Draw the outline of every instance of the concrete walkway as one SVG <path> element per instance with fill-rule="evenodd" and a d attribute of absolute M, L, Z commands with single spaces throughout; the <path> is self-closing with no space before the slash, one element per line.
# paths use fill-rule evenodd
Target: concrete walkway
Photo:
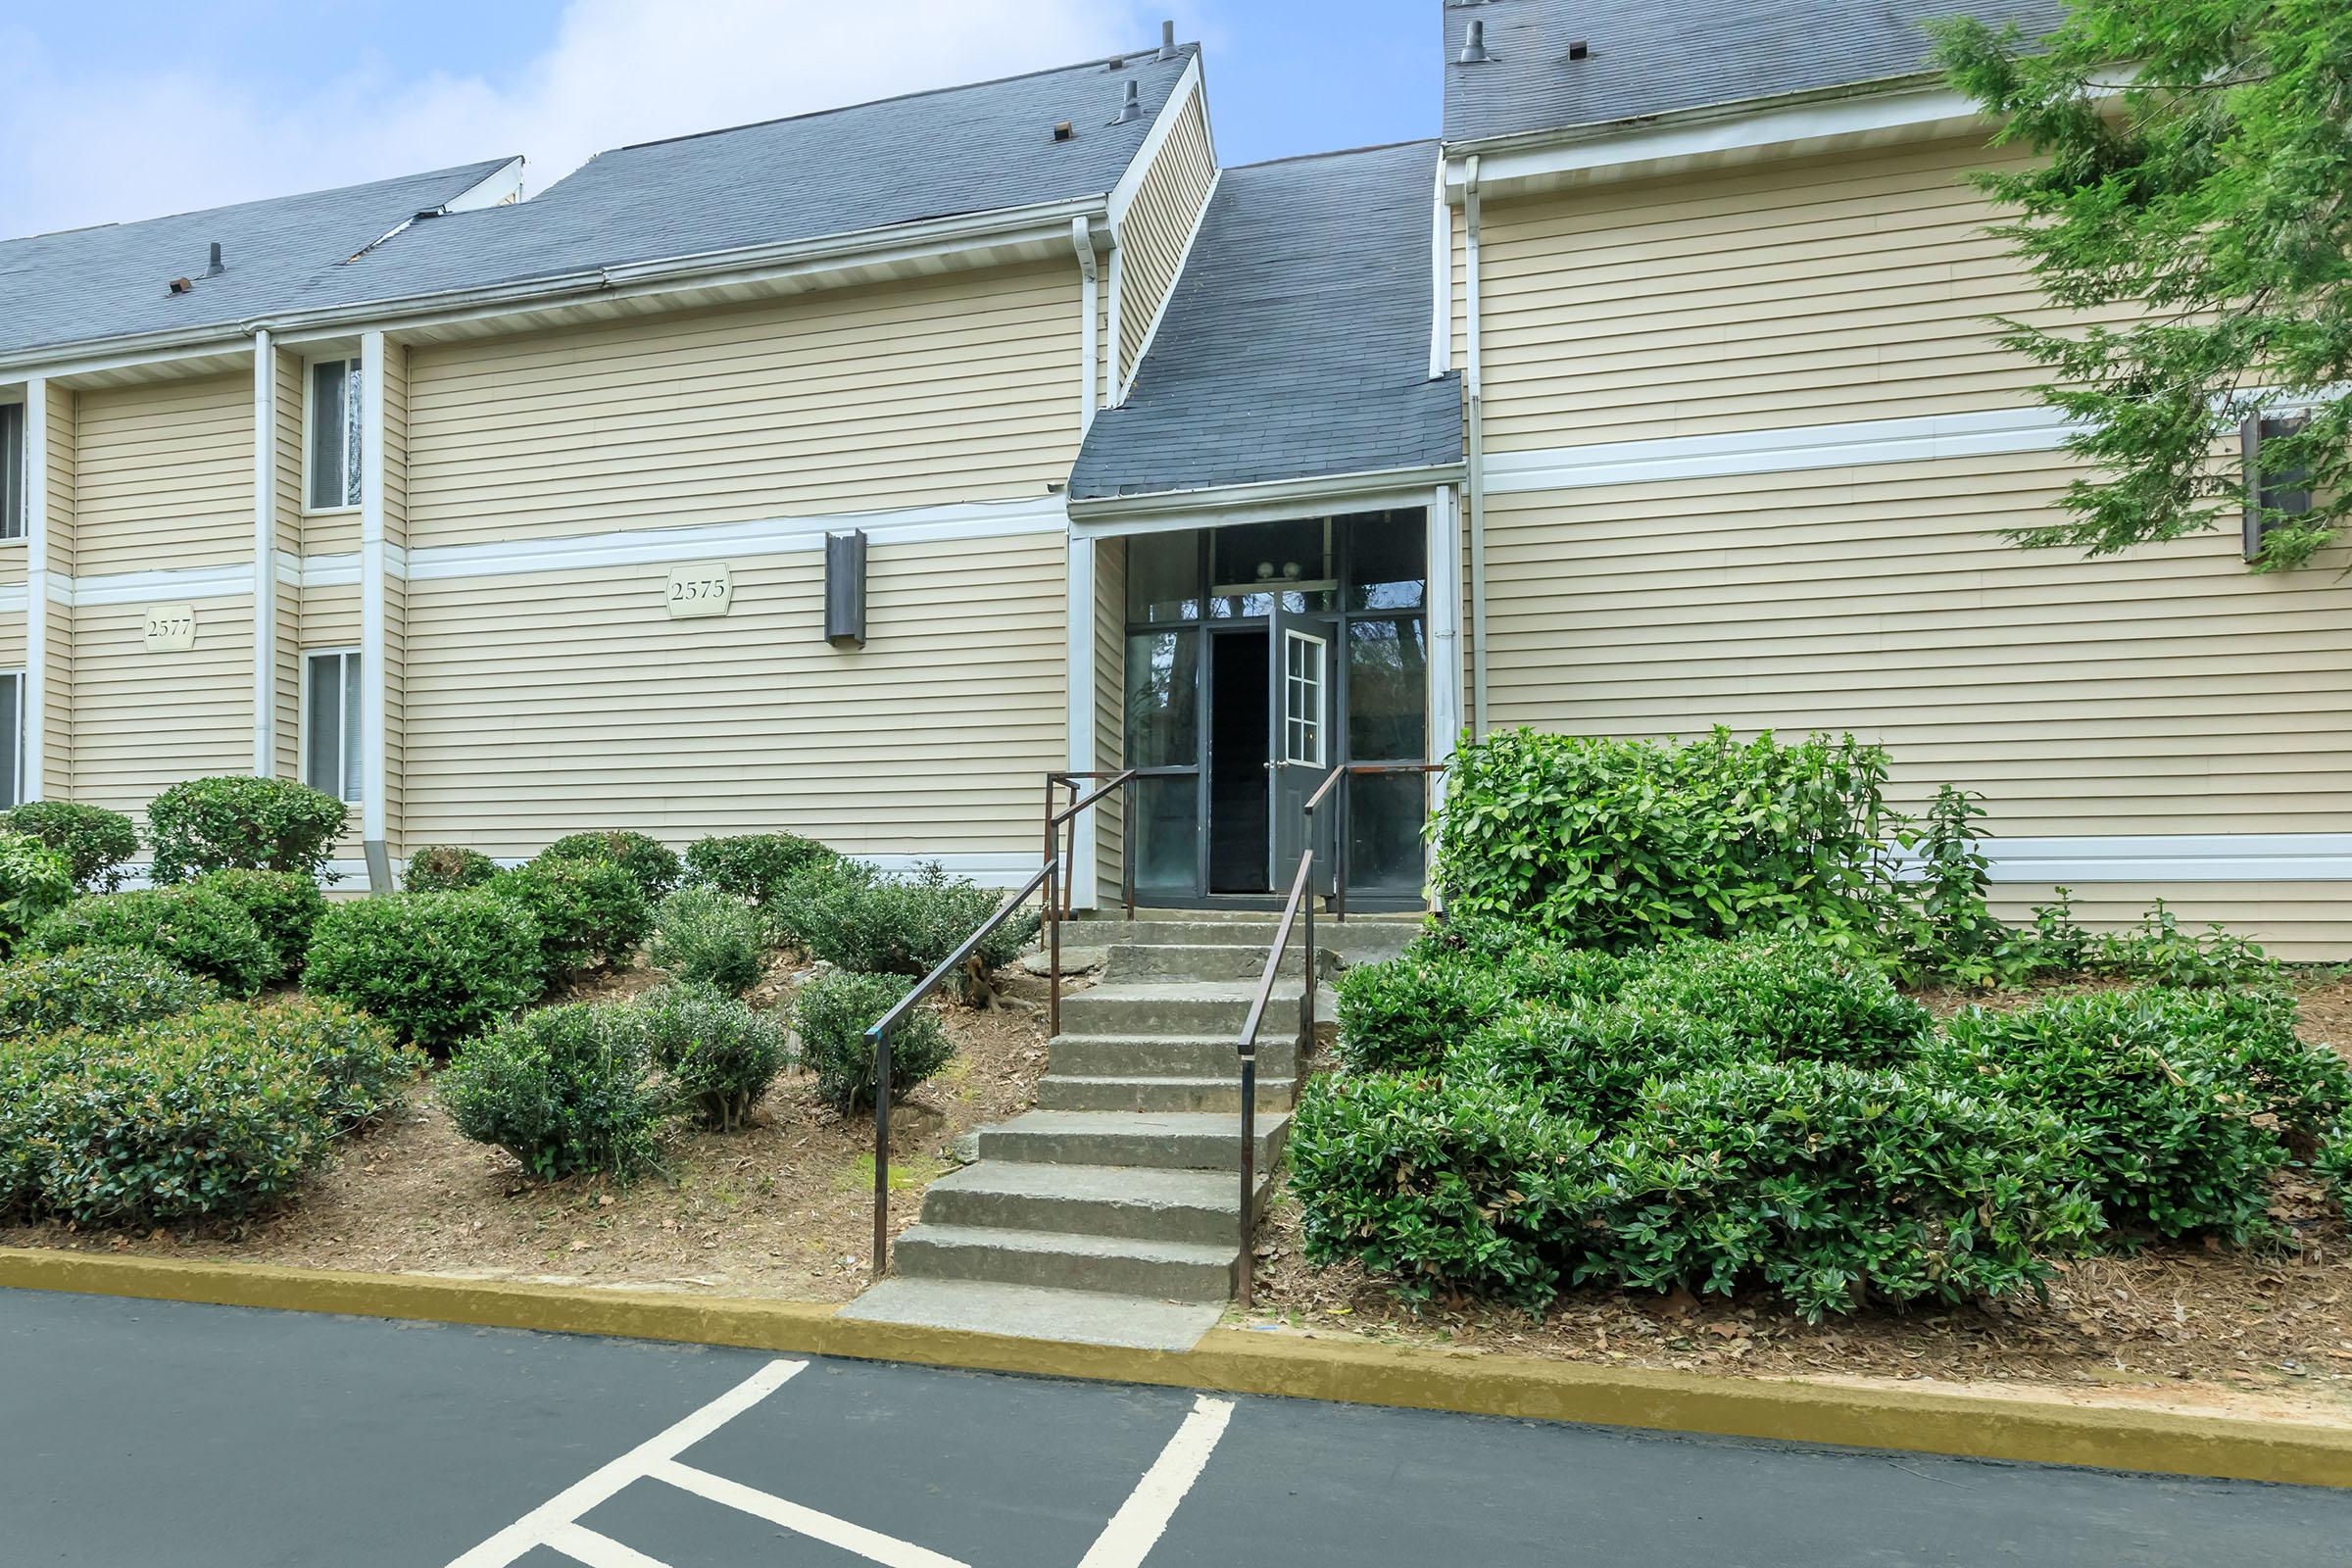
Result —
<path fill-rule="evenodd" d="M 634 1343 L 38 1293 L 0 1293 L 0 1562 L 116 1568 L 377 1568 L 381 1565 L 666 1568 L 880 1563 L 906 1568 L 1216 1568 L 1261 1562 L 1416 1568 L 1572 1564 L 1753 1568 L 2034 1563 L 2049 1568 L 2341 1562 L 2352 1534 L 2352 1494 L 1653 1436 L 1629 1432 Z"/>

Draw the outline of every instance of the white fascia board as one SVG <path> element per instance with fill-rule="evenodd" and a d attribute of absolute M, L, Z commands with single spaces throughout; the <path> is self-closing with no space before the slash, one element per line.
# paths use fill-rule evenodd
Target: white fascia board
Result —
<path fill-rule="evenodd" d="M 444 214 L 455 214 L 507 204 L 521 200 L 524 159 L 516 155 L 478 181 L 443 203 L 439 211 Z"/>
<path fill-rule="evenodd" d="M 1202 78 L 1200 53 L 1196 50 L 1140 147 L 1107 197 L 1107 217 L 1114 238 L 1158 154 L 1180 122 L 1193 94 L 1200 88 Z"/>
<path fill-rule="evenodd" d="M 1449 162 L 1441 154 L 1435 162 L 1432 247 L 1432 325 L 1430 374 L 1433 379 L 1450 370 L 1451 336 L 1452 242 L 1452 209 L 1447 193 Z"/>
<path fill-rule="evenodd" d="M 1539 182 L 1562 183 L 1773 155 L 1787 156 L 1831 149 L 1848 142 L 1958 134 L 1990 124 L 1975 101 L 1944 88 L 1918 85 L 1925 78 L 1910 77 L 1784 100 L 1712 107 L 1629 125 L 1618 124 L 1446 144 L 1448 158 L 1481 155 L 1483 190 Z M 1460 201 L 1462 186 L 1458 172 L 1448 179 L 1448 201 Z"/>
<path fill-rule="evenodd" d="M 250 561 L 214 566 L 148 570 L 77 577 L 49 572 L 51 600 L 76 607 L 243 597 L 253 594 L 256 573 Z"/>
<path fill-rule="evenodd" d="M 1102 539 L 1171 529 L 1324 515 L 1343 511 L 1361 511 L 1427 506 L 1431 487 L 1459 481 L 1462 465 L 1451 465 L 1277 481 L 1255 484 L 1070 501 L 1066 504 L 1071 529 Z"/>
<path fill-rule="evenodd" d="M 2080 886 L 2106 883 L 2147 883 L 2352 881 L 2352 833 L 2141 835 L 1988 838 L 1981 846 L 1989 859 L 1988 878 L 1995 883 Z M 1897 855 L 1895 863 L 1907 867 L 1916 858 Z"/>

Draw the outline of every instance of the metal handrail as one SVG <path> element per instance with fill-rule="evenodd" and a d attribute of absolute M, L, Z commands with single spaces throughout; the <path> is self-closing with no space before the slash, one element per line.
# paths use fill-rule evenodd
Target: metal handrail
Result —
<path fill-rule="evenodd" d="M 1126 918 L 1132 922 L 1136 912 L 1135 855 L 1136 798 L 1130 786 L 1144 771 L 1133 767 L 1114 770 L 1069 771 L 1051 772 L 1047 775 L 1047 854 L 1056 854 L 1057 827 L 1114 791 L 1122 791 L 1122 893 Z M 1057 851 L 1063 856 L 1061 916 L 1067 918 L 1074 885 L 1075 833 Z M 1057 814 L 1054 809 L 1054 798 L 1056 787 L 1069 789 L 1073 804 Z M 1079 782 L 1105 779 L 1109 781 L 1080 801 Z"/>
<path fill-rule="evenodd" d="M 1286 904 L 1255 994 L 1237 1043 L 1241 1067 L 1241 1152 L 1239 1300 L 1245 1309 L 1252 1303 L 1254 1269 L 1255 1101 L 1257 1038 L 1288 948 L 1293 927 L 1303 908 L 1304 955 L 1302 995 L 1297 1044 L 1298 1071 L 1302 1071 L 1314 1041 L 1317 974 L 1312 891 L 1314 856 L 1309 841 Z"/>
<path fill-rule="evenodd" d="M 1307 802 L 1304 810 L 1308 843 L 1312 845 L 1313 812 L 1340 780 L 1350 776 L 1400 773 L 1438 774 L 1446 771 L 1449 762 L 1442 760 L 1433 762 L 1401 763 L 1352 763 L 1334 768 L 1331 775 Z M 1334 887 L 1330 905 L 1335 921 L 1344 923 L 1347 917 L 1348 870 L 1347 837 L 1350 829 L 1351 792 L 1342 788 L 1338 802 L 1338 819 L 1335 831 Z"/>
<path fill-rule="evenodd" d="M 1048 907 L 1053 904 L 1059 868 L 1057 859 L 1050 856 L 1043 866 L 1020 888 L 1008 895 L 995 912 L 864 1033 L 875 1063 L 875 1124 L 873 1215 L 874 1233 L 873 1277 L 878 1280 L 887 1274 L 889 1258 L 888 1208 L 888 1177 L 891 1035 L 916 1006 L 972 956 L 983 940 L 1025 904 L 1030 896 L 1043 888 Z"/>

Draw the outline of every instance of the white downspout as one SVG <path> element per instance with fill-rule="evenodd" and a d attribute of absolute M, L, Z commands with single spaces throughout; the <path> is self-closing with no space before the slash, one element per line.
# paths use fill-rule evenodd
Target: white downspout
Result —
<path fill-rule="evenodd" d="M 386 651 L 388 640 L 388 546 L 384 485 L 384 369 L 388 344 L 381 330 L 362 334 L 362 479 L 361 549 L 362 586 L 362 838 L 371 896 L 381 896 L 395 891 L 388 847 L 388 733 Z"/>
<path fill-rule="evenodd" d="M 1067 766 L 1073 773 L 1092 770 L 1095 742 L 1095 541 L 1070 528 L 1067 535 L 1065 580 Z M 1089 220 L 1082 215 L 1072 221 L 1072 237 L 1082 273 L 1082 436 L 1095 419 L 1102 372 L 1099 310 L 1100 271 Z M 1072 823 L 1072 871 L 1065 898 L 1071 907 L 1095 906 L 1097 844 L 1092 811 Z"/>
<path fill-rule="evenodd" d="M 53 456 L 50 450 L 50 398 L 60 394 L 46 377 L 33 377 L 26 382 L 24 412 L 25 560 L 27 580 L 23 756 L 20 766 L 19 800 L 30 803 L 45 800 L 46 738 L 49 721 L 47 691 L 50 610 L 49 597 L 49 485 Z"/>
<path fill-rule="evenodd" d="M 270 333 L 266 328 L 254 331 L 254 774 L 265 779 L 273 775 L 275 757 L 276 585 L 275 581 L 276 385 L 274 350 Z"/>
<path fill-rule="evenodd" d="M 1483 738 L 1489 726 L 1487 596 L 1481 343 L 1481 302 L 1480 156 L 1472 154 L 1465 170 L 1466 246 L 1465 250 L 1467 439 L 1465 486 L 1469 519 L 1472 733 Z"/>

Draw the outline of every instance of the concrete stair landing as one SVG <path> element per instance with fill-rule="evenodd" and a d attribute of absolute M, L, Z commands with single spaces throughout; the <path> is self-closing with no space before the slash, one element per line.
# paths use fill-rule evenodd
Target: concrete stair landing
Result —
<path fill-rule="evenodd" d="M 1086 921 L 1082 930 L 1108 948 L 1103 983 L 1066 996 L 1036 1109 L 978 1132 L 979 1161 L 943 1177 L 927 1191 L 918 1221 L 896 1240 L 892 1274 L 843 1309 L 846 1316 L 1019 1336 L 1157 1348 L 1189 1348 L 1221 1315 L 1235 1286 L 1239 1260 L 1240 1081 L 1236 1045 L 1273 932 L 1273 918 L 1156 918 Z M 1294 953 L 1260 1028 L 1255 1164 L 1260 1203 L 1283 1144 L 1302 1068 L 1295 1043 L 1305 960 Z M 1352 922 L 1345 930 L 1349 953 L 1386 957 L 1410 937 L 1409 922 Z M 1335 1003 L 1326 982 L 1317 997 L 1317 1019 L 1328 1034 Z M 1327 983 L 1338 956 L 1324 946 L 1316 968 Z"/>

